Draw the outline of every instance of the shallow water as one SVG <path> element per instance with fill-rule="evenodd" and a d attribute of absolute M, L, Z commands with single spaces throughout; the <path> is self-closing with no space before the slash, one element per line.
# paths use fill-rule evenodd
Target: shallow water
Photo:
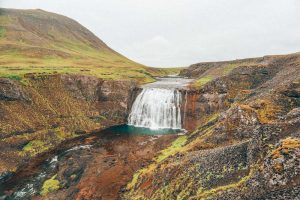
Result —
<path fill-rule="evenodd" d="M 175 77 L 171 77 L 167 78 L 157 78 L 157 81 L 153 83 L 150 83 L 143 86 L 143 88 L 157 88 L 174 89 L 183 89 L 187 88 L 187 86 L 194 80 L 192 79 L 183 78 Z"/>
<path fill-rule="evenodd" d="M 176 134 L 184 132 L 184 130 L 176 129 L 153 129 L 141 127 L 137 127 L 129 125 L 118 125 L 120 126 L 116 126 L 106 129 L 106 130 L 112 133 L 118 134 L 129 135 L 161 135 L 172 134 Z"/>

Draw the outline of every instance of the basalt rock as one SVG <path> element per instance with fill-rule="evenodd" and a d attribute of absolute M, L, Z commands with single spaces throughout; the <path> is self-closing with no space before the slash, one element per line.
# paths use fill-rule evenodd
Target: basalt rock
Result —
<path fill-rule="evenodd" d="M 132 101 L 132 92 L 136 86 L 136 83 L 131 81 L 123 81 L 103 80 L 92 76 L 74 75 L 46 75 L 29 74 L 23 79 L 26 79 L 26 84 L 4 78 L 0 78 L 0 133 L 1 143 L 10 145 L 1 146 L 0 173 L 17 167 L 22 163 L 24 158 L 29 158 L 43 152 L 55 147 L 65 140 L 79 135 L 83 135 L 109 126 L 126 123 L 127 117 Z"/>
<path fill-rule="evenodd" d="M 28 95 L 24 92 L 23 88 L 14 81 L 7 78 L 0 78 L 0 101 L 2 100 L 7 101 L 11 101 L 22 100 L 29 101 L 30 99 Z"/>
<path fill-rule="evenodd" d="M 214 199 L 218 200 L 239 199 L 299 199 L 299 188 L 300 180 L 299 167 L 300 163 L 299 156 L 300 117 L 299 100 L 300 53 L 282 56 L 270 56 L 259 58 L 224 62 L 195 64 L 180 73 L 196 79 L 204 78 L 209 81 L 199 88 L 194 87 L 185 93 L 185 101 L 184 126 L 192 131 L 182 138 L 187 141 L 179 147 L 176 142 L 163 152 L 173 152 L 164 159 L 158 160 L 140 170 L 128 184 L 126 192 L 121 196 L 125 199 L 131 199 L 137 197 L 141 199 Z"/>

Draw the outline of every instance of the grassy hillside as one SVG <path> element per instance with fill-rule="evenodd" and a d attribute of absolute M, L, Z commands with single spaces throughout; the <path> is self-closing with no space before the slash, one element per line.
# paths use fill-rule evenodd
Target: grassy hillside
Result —
<path fill-rule="evenodd" d="M 113 50 L 91 32 L 77 22 L 64 16 L 40 10 L 28 10 L 0 9 L 0 77 L 10 77 L 14 79 L 22 79 L 24 74 L 29 73 L 70 73 L 91 75 L 106 79 L 135 79 L 141 82 L 150 82 L 154 80 L 151 76 L 156 75 L 164 75 L 170 71 L 167 69 L 161 69 L 149 68 L 130 60 L 122 55 Z"/>

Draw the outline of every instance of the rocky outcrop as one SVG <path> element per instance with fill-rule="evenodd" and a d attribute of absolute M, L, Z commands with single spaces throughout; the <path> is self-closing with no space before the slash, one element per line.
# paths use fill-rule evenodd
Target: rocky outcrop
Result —
<path fill-rule="evenodd" d="M 167 149 L 161 152 L 158 158 L 163 157 L 146 166 L 134 175 L 132 180 L 127 186 L 123 198 L 128 199 L 180 199 L 290 199 L 297 199 L 299 195 L 299 137 L 300 129 L 299 100 L 300 54 L 295 54 L 283 56 L 271 56 L 255 59 L 215 63 L 207 63 L 194 65 L 183 71 L 181 75 L 187 75 L 200 81 L 200 88 L 193 85 L 186 95 L 186 111 L 183 124 L 192 131 L 184 137 L 183 144 L 176 141 Z M 166 156 L 164 152 L 173 152 Z"/>
<path fill-rule="evenodd" d="M 182 70 L 179 75 L 185 77 L 196 78 L 202 75 L 209 70 L 210 70 L 218 68 L 224 68 L 229 65 L 246 66 L 250 63 L 254 63 L 258 65 L 265 65 L 270 63 L 274 58 L 275 57 L 270 56 L 266 56 L 264 57 L 254 58 L 242 59 L 230 61 L 214 62 L 207 62 L 194 64 L 185 69 Z"/>
<path fill-rule="evenodd" d="M 93 102 L 97 101 L 102 97 L 100 96 L 101 90 L 101 85 L 102 85 L 104 81 L 92 76 L 72 75 L 62 75 L 61 78 L 66 89 L 70 91 L 71 92 L 73 97 L 79 99 L 89 101 L 93 101 Z"/>
<path fill-rule="evenodd" d="M 30 99 L 25 93 L 20 85 L 19 85 L 15 82 L 7 78 L 0 78 L 0 100 L 11 101 L 20 100 L 24 100 L 29 101 Z"/>
<path fill-rule="evenodd" d="M 0 81 L 0 140 L 1 146 L 0 173 L 10 169 L 14 170 L 22 161 L 24 157 L 27 159 L 40 153 L 55 147 L 65 140 L 71 138 L 113 125 L 126 123 L 127 117 L 132 100 L 132 92 L 136 86 L 135 82 L 131 81 L 116 81 L 99 79 L 91 76 L 75 75 L 42 75 L 28 74 L 22 82 L 2 78 Z"/>

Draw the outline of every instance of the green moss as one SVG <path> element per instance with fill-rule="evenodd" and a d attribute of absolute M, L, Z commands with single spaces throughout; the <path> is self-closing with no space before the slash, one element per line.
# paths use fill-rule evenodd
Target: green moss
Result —
<path fill-rule="evenodd" d="M 130 190 L 134 188 L 138 182 L 140 176 L 144 175 L 149 174 L 157 167 L 157 163 L 159 163 L 170 156 L 174 155 L 178 152 L 180 151 L 181 147 L 182 147 L 186 144 L 188 136 L 180 136 L 174 141 L 172 143 L 169 147 L 161 151 L 158 156 L 154 159 L 154 163 L 151 164 L 146 167 L 141 169 L 133 175 L 132 179 L 127 185 L 127 189 Z"/>
<path fill-rule="evenodd" d="M 213 81 L 213 77 L 209 75 L 206 76 L 201 78 L 197 80 L 193 83 L 193 86 L 197 88 L 201 88 L 203 86 L 207 83 L 211 81 L 212 79 Z"/>
<path fill-rule="evenodd" d="M 61 128 L 58 128 L 54 129 L 55 135 L 56 135 L 56 139 L 57 141 L 55 142 L 59 142 L 62 141 L 68 138 L 71 138 L 73 136 L 72 133 L 66 132 L 65 129 L 60 127 Z"/>
<path fill-rule="evenodd" d="M 171 146 L 161 151 L 157 158 L 154 160 L 159 163 L 160 162 L 169 157 L 170 156 L 175 155 L 180 149 L 182 147 L 186 144 L 187 140 L 187 136 L 181 136 L 176 139 L 176 140 L 172 142 Z"/>
<path fill-rule="evenodd" d="M 190 196 L 191 192 L 191 188 L 192 189 L 194 185 L 193 182 L 192 182 L 188 183 L 188 185 L 178 194 L 177 199 L 177 200 L 181 200 L 186 199 Z"/>
<path fill-rule="evenodd" d="M 45 196 L 49 193 L 52 192 L 57 191 L 60 187 L 60 183 L 56 178 L 57 175 L 55 175 L 50 179 L 46 180 L 43 184 L 42 189 L 40 193 L 40 195 Z"/>
<path fill-rule="evenodd" d="M 141 172 L 138 172 L 134 174 L 132 179 L 130 183 L 128 184 L 127 185 L 127 189 L 133 189 L 134 188 L 138 181 L 139 175 L 140 177 Z"/>
<path fill-rule="evenodd" d="M 45 142 L 40 140 L 35 140 L 31 141 L 23 147 L 23 152 L 24 154 L 28 154 L 28 153 L 32 156 L 45 151 L 49 148 Z"/>
<path fill-rule="evenodd" d="M 245 176 L 242 178 L 237 182 L 230 184 L 221 186 L 207 190 L 206 190 L 202 188 L 201 187 L 201 191 L 197 192 L 197 199 L 207 199 L 218 194 L 218 193 L 231 189 L 236 189 L 240 187 L 249 180 L 252 176 L 255 170 L 255 168 L 252 168 L 247 176 Z"/>
<path fill-rule="evenodd" d="M 221 113 L 215 113 L 210 116 L 209 117 L 206 122 L 205 124 L 207 124 L 215 121 L 219 118 L 220 114 Z"/>

